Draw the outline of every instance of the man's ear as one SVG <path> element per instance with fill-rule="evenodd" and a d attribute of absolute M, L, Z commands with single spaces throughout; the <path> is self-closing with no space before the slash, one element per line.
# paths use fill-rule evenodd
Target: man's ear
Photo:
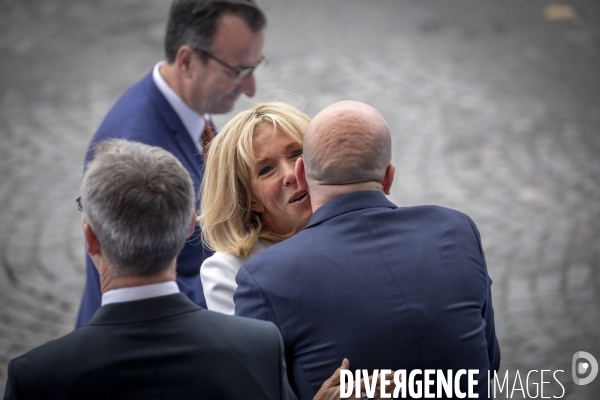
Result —
<path fill-rule="evenodd" d="M 88 223 L 84 221 L 83 224 L 83 231 L 86 244 L 86 250 L 88 254 L 92 257 L 97 255 L 101 253 L 101 246 L 96 236 L 91 227 Z"/>
<path fill-rule="evenodd" d="M 196 51 L 189 45 L 182 45 L 178 50 L 176 55 L 175 62 L 178 71 L 185 76 L 189 76 L 190 72 L 190 67 Z"/>
<path fill-rule="evenodd" d="M 383 189 L 384 194 L 388 195 L 390 194 L 390 190 L 394 179 L 395 172 L 395 168 L 394 164 L 390 164 L 387 169 L 386 172 L 384 179 L 382 183 Z"/>
<path fill-rule="evenodd" d="M 308 189 L 308 186 L 305 171 L 303 159 L 302 157 L 301 157 L 297 159 L 295 166 L 295 172 L 296 178 L 299 188 L 299 190 L 304 190 Z"/>

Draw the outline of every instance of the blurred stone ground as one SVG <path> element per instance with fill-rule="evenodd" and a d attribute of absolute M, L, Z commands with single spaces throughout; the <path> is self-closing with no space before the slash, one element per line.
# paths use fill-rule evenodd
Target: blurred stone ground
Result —
<path fill-rule="evenodd" d="M 528 370 L 565 370 L 556 374 L 566 391 L 564 398 L 590 400 L 600 398 L 600 377 L 587 387 L 572 384 L 570 359 L 575 351 L 586 350 L 600 359 L 600 6 L 595 0 L 570 0 L 560 8 L 550 1 L 492 0 L 374 0 L 283 1 L 258 0 L 270 17 L 265 53 L 271 60 L 270 68 L 257 71 L 259 91 L 254 99 L 239 101 L 236 112 L 264 100 L 282 99 L 301 107 L 311 116 L 330 103 L 344 99 L 362 100 L 381 110 L 391 127 L 397 173 L 392 198 L 399 205 L 438 204 L 462 210 L 473 218 L 480 229 L 493 286 L 496 327 L 502 351 L 502 374 L 508 369 L 510 386 L 518 369 L 524 382 Z M 162 58 L 162 39 L 169 1 L 152 0 L 29 0 L 0 0 L 0 280 L 0 393 L 4 390 L 7 362 L 13 357 L 72 330 L 84 280 L 83 244 L 76 204 L 86 146 L 105 113 L 119 96 Z M 561 396 L 562 389 L 547 372 L 544 396 Z M 234 113 L 216 118 L 221 127 Z M 531 396 L 540 375 L 530 379 Z M 511 398 L 524 398 L 517 390 Z"/>

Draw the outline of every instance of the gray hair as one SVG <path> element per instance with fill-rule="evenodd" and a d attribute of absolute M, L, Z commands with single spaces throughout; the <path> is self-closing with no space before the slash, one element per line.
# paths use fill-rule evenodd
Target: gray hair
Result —
<path fill-rule="evenodd" d="M 171 6 L 165 39 L 165 50 L 167 62 L 174 63 L 178 49 L 186 43 L 195 49 L 209 51 L 216 31 L 219 18 L 226 13 L 232 13 L 242 18 L 253 32 L 258 32 L 264 29 L 266 22 L 266 18 L 264 14 L 252 0 L 174 0 Z"/>
<path fill-rule="evenodd" d="M 103 253 L 111 264 L 115 274 L 119 276 L 149 276 L 167 269 L 184 246 L 189 231 L 195 203 L 194 189 L 188 172 L 172 154 L 158 147 L 122 140 L 111 140 L 98 143 L 94 148 L 95 157 L 88 165 L 81 187 L 84 218 L 90 225 L 101 245 Z"/>

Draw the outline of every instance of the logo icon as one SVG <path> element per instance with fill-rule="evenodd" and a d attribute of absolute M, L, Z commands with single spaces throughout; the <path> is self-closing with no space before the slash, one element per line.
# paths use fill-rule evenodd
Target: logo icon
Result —
<path fill-rule="evenodd" d="M 586 385 L 592 382 L 596 377 L 598 373 L 598 363 L 595 357 L 591 354 L 587 352 L 583 351 L 578 351 L 573 355 L 572 362 L 572 373 L 573 381 L 578 385 Z M 589 371 L 589 376 L 582 378 L 578 377 L 584 375 Z M 587 361 L 582 361 L 581 359 L 585 359 Z"/>

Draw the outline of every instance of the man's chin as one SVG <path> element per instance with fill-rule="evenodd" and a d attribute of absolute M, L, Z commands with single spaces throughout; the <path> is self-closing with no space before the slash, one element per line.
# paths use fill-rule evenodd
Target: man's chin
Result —
<path fill-rule="evenodd" d="M 227 113 L 233 110 L 236 102 L 239 97 L 239 96 L 235 95 L 237 96 L 228 96 L 224 97 L 220 103 L 215 107 L 213 109 L 210 114 L 222 114 Z"/>

